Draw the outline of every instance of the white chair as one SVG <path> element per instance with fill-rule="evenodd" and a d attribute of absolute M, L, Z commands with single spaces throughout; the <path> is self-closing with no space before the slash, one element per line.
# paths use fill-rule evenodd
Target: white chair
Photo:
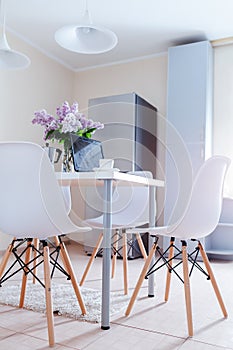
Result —
<path fill-rule="evenodd" d="M 185 294 L 188 329 L 189 336 L 193 336 L 193 327 L 189 278 L 194 267 L 196 267 L 206 275 L 211 282 L 213 287 L 224 317 L 227 317 L 227 312 L 210 265 L 207 255 L 202 244 L 199 239 L 208 235 L 214 230 L 218 223 L 221 211 L 223 186 L 225 176 L 229 163 L 229 159 L 221 156 L 214 156 L 203 163 L 193 183 L 189 199 L 186 206 L 185 210 L 177 223 L 169 226 L 159 227 L 151 227 L 147 229 L 150 234 L 156 236 L 155 242 L 149 253 L 127 308 L 125 316 L 129 315 L 136 299 L 144 278 L 158 269 L 157 264 L 162 259 L 164 263 L 159 267 L 167 266 L 167 275 L 165 295 L 165 301 L 167 301 L 169 296 L 171 273 L 177 274 L 175 269 L 180 263 L 175 266 L 172 265 L 173 258 L 183 257 L 181 261 L 183 268 L 183 281 Z M 167 236 L 171 237 L 170 247 L 165 252 L 169 252 L 168 259 L 158 246 L 158 239 L 157 235 Z M 187 253 L 187 240 L 191 239 L 197 241 L 197 247 L 192 253 Z M 206 272 L 197 261 L 197 255 L 200 251 L 206 270 Z M 149 269 L 153 256 L 157 250 L 160 256 L 153 266 Z M 182 245 L 181 249 L 174 245 L 175 238 L 181 240 Z M 142 230 L 132 229 L 127 232 L 143 232 Z M 190 262 L 192 266 L 189 273 L 188 262 Z"/>
<path fill-rule="evenodd" d="M 125 229 L 148 224 L 149 220 L 149 187 L 145 186 L 137 186 L 129 188 L 120 184 L 113 193 L 112 227 L 115 232 L 113 235 L 112 250 L 113 254 L 112 261 L 112 279 L 114 276 L 117 256 L 119 249 L 118 244 L 122 237 L 123 272 L 124 270 L 124 293 L 128 295 L 128 278 L 127 245 L 128 240 L 126 236 Z M 80 282 L 80 286 L 82 286 L 86 278 L 92 264 L 100 248 L 103 238 L 103 233 L 101 233 L 98 238 L 96 245 L 94 248 L 91 256 L 86 267 Z M 93 228 L 99 229 L 103 229 L 103 215 L 102 215 L 95 218 L 86 220 L 85 223 Z M 148 257 L 140 234 L 136 232 L 136 237 L 138 245 L 144 259 Z M 130 173 L 135 175 L 142 176 L 149 178 L 152 178 L 152 173 L 148 171 L 136 171 Z M 137 205 L 140 201 L 140 206 Z M 128 245 L 131 245 L 130 241 Z"/>
<path fill-rule="evenodd" d="M 60 186 L 61 189 L 64 201 L 66 212 L 68 216 L 69 214 L 72 206 L 71 193 L 70 186 Z M 35 284 L 37 279 L 36 280 L 37 270 L 37 263 L 38 265 L 37 258 L 37 252 L 39 249 L 39 238 L 34 238 L 33 243 L 33 244 L 35 248 L 33 251 L 34 258 L 33 265 L 33 284 Z M 54 237 L 53 240 L 58 247 L 59 243 L 59 242 L 57 237 Z M 50 242 L 53 246 L 53 242 L 51 240 Z M 1 277 L 1 273 L 0 275 Z"/>
<path fill-rule="evenodd" d="M 0 264 L 0 285 L 16 272 L 11 272 L 18 262 L 19 266 L 18 271 L 22 271 L 23 274 L 19 307 L 23 307 L 26 289 L 27 278 L 29 273 L 36 277 L 45 288 L 46 306 L 46 313 L 47 317 L 49 345 L 54 346 L 54 330 L 51 291 L 50 263 L 60 270 L 60 266 L 49 251 L 49 247 L 47 241 L 48 237 L 56 237 L 57 251 L 60 251 L 64 267 L 62 270 L 71 281 L 79 303 L 82 313 L 85 314 L 86 310 L 82 298 L 70 260 L 65 247 L 62 241 L 62 235 L 72 232 L 83 232 L 92 230 L 88 227 L 80 227 L 74 224 L 70 219 L 67 214 L 62 192 L 59 186 L 52 166 L 46 153 L 43 148 L 36 144 L 28 142 L 1 142 L 0 147 L 1 170 L 0 175 L 0 201 L 1 205 L 0 218 L 0 231 L 1 231 L 14 237 Z M 42 261 L 44 265 L 44 283 L 38 279 L 32 267 L 34 259 Z M 38 238 L 43 243 L 43 252 L 40 252 L 33 244 L 34 238 Z M 11 253 L 15 256 L 16 260 L 8 270 L 3 274 Z M 31 259 L 31 250 L 37 251 L 37 256 Z M 26 249 L 21 250 L 26 242 Z"/>

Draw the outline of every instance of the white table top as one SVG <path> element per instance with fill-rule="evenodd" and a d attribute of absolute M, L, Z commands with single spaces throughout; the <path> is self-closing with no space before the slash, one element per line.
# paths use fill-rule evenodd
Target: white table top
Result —
<path fill-rule="evenodd" d="M 124 182 L 129 183 L 129 182 L 135 185 L 142 185 L 158 187 L 164 187 L 164 181 L 155 179 L 148 178 L 118 171 L 116 171 L 109 169 L 111 170 L 105 170 L 89 172 L 56 172 L 56 177 L 60 184 L 67 185 L 71 186 L 77 184 L 87 185 L 92 184 L 96 182 L 101 182 L 101 180 L 112 180 Z"/>

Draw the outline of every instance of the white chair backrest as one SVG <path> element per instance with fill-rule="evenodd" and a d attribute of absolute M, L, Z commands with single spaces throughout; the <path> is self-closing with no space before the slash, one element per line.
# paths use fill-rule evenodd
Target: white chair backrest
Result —
<path fill-rule="evenodd" d="M 175 226 L 171 226 L 171 235 L 185 239 L 190 238 L 201 238 L 211 233 L 216 227 L 219 221 L 221 211 L 223 192 L 223 186 L 226 172 L 230 162 L 228 158 L 220 156 L 213 156 L 204 162 L 199 171 L 193 183 L 192 191 L 190 196 L 190 200 L 187 204 L 186 210 L 179 223 Z"/>
<path fill-rule="evenodd" d="M 136 226 L 144 224 L 149 222 L 149 186 L 123 186 L 119 183 L 113 194 L 113 223 L 117 223 L 123 226 Z M 136 171 L 134 172 L 129 172 L 129 174 L 151 178 L 153 177 L 151 172 L 147 171 Z"/>
<path fill-rule="evenodd" d="M 1 162 L 0 183 L 0 201 L 1 205 L 0 216 L 0 230 L 5 233 L 18 237 L 43 238 L 64 234 L 74 231 L 79 231 L 69 218 L 67 214 L 62 193 L 55 176 L 54 170 L 44 149 L 36 144 L 28 142 L 2 142 L 0 145 L 0 158 Z"/>

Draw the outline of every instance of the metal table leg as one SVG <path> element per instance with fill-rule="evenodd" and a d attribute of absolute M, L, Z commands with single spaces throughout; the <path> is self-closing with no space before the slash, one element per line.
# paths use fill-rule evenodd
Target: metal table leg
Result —
<path fill-rule="evenodd" d="M 102 330 L 108 330 L 110 327 L 110 277 L 111 255 L 111 244 L 112 222 L 112 179 L 104 179 L 104 199 L 103 224 L 104 228 L 103 241 L 103 255 L 102 278 L 102 304 L 101 325 Z"/>

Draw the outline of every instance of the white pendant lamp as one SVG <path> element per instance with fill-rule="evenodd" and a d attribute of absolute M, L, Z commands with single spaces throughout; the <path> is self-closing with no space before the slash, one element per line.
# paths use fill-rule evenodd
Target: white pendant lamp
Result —
<path fill-rule="evenodd" d="M 88 9 L 87 0 L 86 1 L 86 7 L 84 15 L 82 20 L 80 24 L 74 25 L 67 25 L 56 31 L 55 35 L 55 39 L 58 44 L 62 47 L 70 51 L 78 53 L 87 54 L 98 54 L 106 52 L 112 50 L 116 45 L 118 41 L 116 34 L 111 31 L 110 30 L 98 25 L 98 26 L 92 24 L 91 18 Z"/>
<path fill-rule="evenodd" d="M 25 55 L 16 51 L 11 49 L 8 43 L 6 38 L 5 27 L 5 17 L 4 0 L 0 0 L 0 17 L 1 15 L 0 25 L 0 69 L 6 70 L 23 69 L 27 68 L 30 64 L 30 62 L 29 58 Z"/>

